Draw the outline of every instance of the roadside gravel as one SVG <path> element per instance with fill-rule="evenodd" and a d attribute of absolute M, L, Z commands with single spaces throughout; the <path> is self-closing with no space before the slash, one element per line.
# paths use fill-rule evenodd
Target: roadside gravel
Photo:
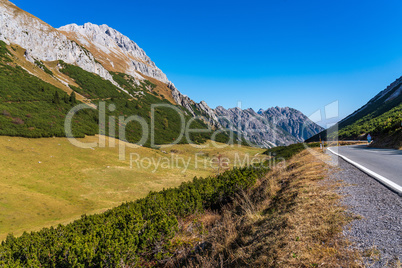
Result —
<path fill-rule="evenodd" d="M 339 189 L 339 193 L 344 196 L 342 203 L 348 207 L 349 212 L 361 216 L 361 219 L 355 220 L 345 228 L 344 235 L 348 237 L 350 241 L 354 242 L 354 246 L 362 251 L 366 267 L 401 267 L 402 257 L 402 198 L 372 178 L 350 164 L 339 158 L 338 161 L 338 166 L 332 167 L 329 172 L 330 178 L 334 180 L 341 180 L 347 185 Z M 335 162 L 336 156 L 328 152 L 332 157 Z"/>

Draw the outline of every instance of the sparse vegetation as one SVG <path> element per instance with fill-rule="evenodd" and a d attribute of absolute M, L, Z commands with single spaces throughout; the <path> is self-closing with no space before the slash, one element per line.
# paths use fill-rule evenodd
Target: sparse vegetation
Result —
<path fill-rule="evenodd" d="M 113 78 L 120 86 L 126 90 L 131 94 L 136 95 L 140 89 L 136 83 L 134 78 L 132 76 L 122 73 L 112 72 Z"/>
<path fill-rule="evenodd" d="M 117 87 L 113 85 L 110 81 L 106 80 L 95 74 L 85 71 L 79 67 L 60 61 L 58 62 L 62 67 L 60 71 L 74 79 L 76 83 L 81 87 L 79 88 L 74 86 L 74 90 L 84 96 L 90 99 L 104 99 L 114 97 L 114 98 L 121 97 L 121 93 L 119 92 Z"/>
<path fill-rule="evenodd" d="M 8 50 L 5 42 L 4 41 L 0 41 L 0 61 L 6 62 L 10 62 L 12 61 L 10 57 L 11 53 Z"/>

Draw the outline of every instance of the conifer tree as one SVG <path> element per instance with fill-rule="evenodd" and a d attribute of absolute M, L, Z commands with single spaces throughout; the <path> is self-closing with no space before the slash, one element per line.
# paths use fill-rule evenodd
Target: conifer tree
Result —
<path fill-rule="evenodd" d="M 58 93 L 58 91 L 56 91 L 54 96 L 53 103 L 58 104 L 60 104 L 60 97 Z"/>
<path fill-rule="evenodd" d="M 76 102 L 76 95 L 74 91 L 73 91 L 70 96 L 70 102 L 73 104 L 77 103 Z"/>

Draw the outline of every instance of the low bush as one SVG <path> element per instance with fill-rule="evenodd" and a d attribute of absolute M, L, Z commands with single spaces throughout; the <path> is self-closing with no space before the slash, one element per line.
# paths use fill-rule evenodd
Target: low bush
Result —
<path fill-rule="evenodd" d="M 315 143 L 311 143 L 307 144 L 301 143 L 294 144 L 287 146 L 280 146 L 269 149 L 268 150 L 264 152 L 264 154 L 273 156 L 277 158 L 282 158 L 286 160 L 298 153 L 302 151 L 308 147 L 312 148 L 321 146 L 320 145 L 320 143 L 316 142 Z"/>

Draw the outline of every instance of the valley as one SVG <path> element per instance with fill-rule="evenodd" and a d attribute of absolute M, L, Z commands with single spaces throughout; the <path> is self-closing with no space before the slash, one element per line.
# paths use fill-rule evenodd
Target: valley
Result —
<path fill-rule="evenodd" d="M 83 149 L 73 146 L 66 138 L 52 138 L 32 139 L 1 136 L 0 141 L 0 150 L 3 152 L 0 157 L 0 179 L 1 189 L 0 240 L 4 239 L 9 232 L 19 236 L 25 231 L 38 230 L 46 226 L 54 226 L 60 223 L 66 224 L 79 217 L 83 214 L 99 213 L 127 201 L 131 201 L 144 197 L 151 191 L 157 191 L 167 188 L 179 186 L 183 182 L 191 180 L 197 176 L 206 177 L 217 173 L 219 165 L 211 165 L 211 160 L 219 154 L 229 159 L 229 164 L 225 169 L 231 168 L 238 156 L 243 163 L 246 155 L 251 158 L 261 156 L 262 149 L 247 147 L 228 147 L 220 149 L 211 146 L 205 149 L 198 149 L 188 145 L 177 145 L 165 150 L 169 153 L 142 147 L 127 149 L 127 157 L 125 161 L 119 161 L 118 148 L 103 148 Z M 147 168 L 135 163 L 130 165 L 129 153 L 141 154 L 141 158 L 159 159 L 163 157 L 169 159 L 172 168 L 153 167 Z M 184 164 L 175 165 L 174 160 L 178 157 L 190 161 L 186 170 Z M 98 136 L 78 139 L 82 142 L 93 142 L 98 140 Z M 199 153 L 196 167 L 195 153 Z M 171 162 L 171 153 L 175 156 Z M 204 160 L 208 163 L 204 166 Z"/>

